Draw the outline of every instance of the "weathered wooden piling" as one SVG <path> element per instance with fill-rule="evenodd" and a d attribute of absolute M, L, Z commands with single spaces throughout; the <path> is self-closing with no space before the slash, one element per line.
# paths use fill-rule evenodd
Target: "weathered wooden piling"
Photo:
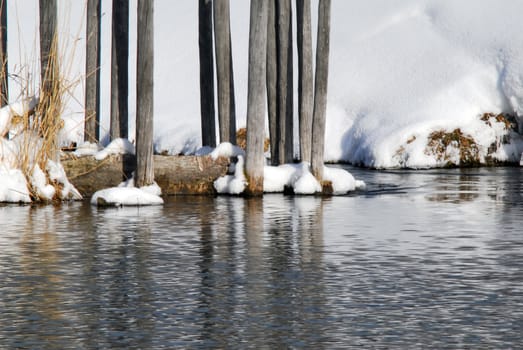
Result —
<path fill-rule="evenodd" d="M 279 156 L 280 164 L 293 162 L 293 77 L 292 42 L 292 11 L 291 0 L 277 0 L 276 5 L 276 22 L 277 28 L 276 32 L 277 68 L 277 109 L 279 124 L 279 150 L 280 154 Z"/>
<path fill-rule="evenodd" d="M 0 108 L 8 104 L 9 97 L 8 92 L 8 63 L 7 40 L 7 0 L 0 0 Z"/>
<path fill-rule="evenodd" d="M 110 119 L 110 134 L 111 140 L 118 138 L 128 138 L 128 82 L 129 38 L 129 0 L 113 0 L 112 15 L 112 31 L 111 54 L 111 99 L 110 106 L 111 110 Z"/>
<path fill-rule="evenodd" d="M 100 70 L 101 48 L 101 38 L 100 34 L 101 24 L 101 11 L 100 0 L 87 0 L 87 7 L 86 36 L 86 63 L 85 102 L 84 141 L 97 142 L 100 140 L 99 128 L 100 120 Z"/>
<path fill-rule="evenodd" d="M 313 113 L 313 76 L 312 53 L 311 16 L 311 4 L 310 0 L 296 0 L 297 24 L 298 72 L 299 70 L 298 85 L 299 134 L 300 154 L 301 161 L 311 162 L 312 125 Z"/>
<path fill-rule="evenodd" d="M 314 176 L 321 182 L 323 181 L 324 153 L 325 128 L 326 120 L 327 93 L 328 81 L 329 58 L 330 38 L 330 18 L 331 0 L 319 0 L 318 11 L 318 27 L 317 38 L 316 61 L 314 104 L 312 132 L 312 148 L 311 169 Z"/>
<path fill-rule="evenodd" d="M 247 118 L 247 137 L 245 169 L 248 184 L 245 190 L 246 195 L 255 196 L 263 194 L 264 152 L 264 136 L 265 132 L 264 121 L 265 117 L 266 65 L 267 33 L 268 3 L 266 0 L 251 0 L 249 40 L 248 89 Z"/>
<path fill-rule="evenodd" d="M 230 9 L 229 0 L 213 0 L 214 18 L 214 30 L 216 65 L 217 75 L 218 114 L 220 142 L 227 142 L 236 143 L 236 122 L 235 111 L 234 88 L 233 70 L 231 40 L 230 25 Z"/>
<path fill-rule="evenodd" d="M 140 187 L 151 185 L 154 181 L 153 142 L 153 129 L 154 73 L 154 1 L 148 0 L 138 0 L 138 11 L 137 24 L 138 28 L 137 39 L 137 74 L 136 89 L 137 93 L 136 110 L 136 146 L 137 164 L 135 176 L 135 186 Z"/>
<path fill-rule="evenodd" d="M 267 101 L 269 124 L 269 136 L 270 142 L 271 164 L 275 166 L 280 164 L 279 137 L 278 115 L 277 110 L 278 106 L 277 101 L 277 62 L 276 39 L 276 0 L 268 0 L 267 38 L 266 70 Z"/>
<path fill-rule="evenodd" d="M 216 147 L 216 131 L 214 99 L 214 72 L 213 46 L 212 7 L 212 0 L 199 0 L 199 45 L 200 79 L 200 96 L 201 124 L 202 146 Z"/>
<path fill-rule="evenodd" d="M 58 160 L 59 156 L 58 147 L 58 136 L 56 130 L 58 130 L 61 121 L 60 116 L 62 104 L 62 88 L 60 78 L 57 27 L 57 4 L 56 0 L 39 0 L 39 6 L 40 66 L 41 79 L 40 98 L 38 106 L 38 113 L 36 125 L 39 127 L 39 131 L 43 136 L 43 141 L 44 145 L 42 148 L 44 154 L 39 155 L 40 161 L 48 159 Z"/>

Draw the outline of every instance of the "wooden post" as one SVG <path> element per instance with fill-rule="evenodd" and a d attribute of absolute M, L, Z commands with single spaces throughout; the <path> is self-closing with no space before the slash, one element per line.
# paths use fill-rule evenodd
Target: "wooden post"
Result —
<path fill-rule="evenodd" d="M 8 64 L 7 41 L 7 0 L 0 0 L 0 107 L 7 105 L 9 97 L 8 94 Z"/>
<path fill-rule="evenodd" d="M 213 31 L 212 26 L 212 0 L 199 0 L 199 48 L 200 70 L 200 97 L 201 119 L 202 146 L 207 146 L 216 147 L 216 130 L 215 119 L 214 96 L 213 39 L 212 36 Z"/>
<path fill-rule="evenodd" d="M 43 89 L 49 86 L 49 80 L 54 79 L 55 75 L 56 65 L 52 64 L 51 55 L 56 54 L 56 37 L 57 15 L 57 5 L 56 0 L 39 0 L 39 20 L 40 42 L 41 75 L 41 84 Z"/>
<path fill-rule="evenodd" d="M 128 70 L 129 48 L 129 0 L 113 0 L 112 17 L 112 37 L 111 68 L 111 105 L 110 128 L 110 134 L 111 140 L 118 138 L 128 138 Z"/>
<path fill-rule="evenodd" d="M 216 59 L 217 79 L 218 101 L 218 112 L 219 126 L 220 142 L 227 142 L 236 143 L 236 125 L 235 116 L 234 93 L 232 56 L 230 26 L 230 13 L 229 0 L 214 0 L 213 4 L 214 12 L 214 23 L 215 45 Z"/>
<path fill-rule="evenodd" d="M 299 109 L 299 121 L 300 155 L 301 161 L 311 163 L 312 122 L 313 116 L 313 78 L 312 55 L 311 13 L 311 4 L 310 0 L 296 0 L 297 18 L 297 39 L 299 76 L 298 81 Z"/>
<path fill-rule="evenodd" d="M 278 70 L 277 93 L 278 115 L 280 135 L 279 142 L 280 140 L 279 150 L 280 154 L 279 159 L 280 163 L 289 163 L 293 161 L 293 96 L 292 49 L 291 0 L 277 0 L 276 15 L 277 13 L 277 62 Z"/>
<path fill-rule="evenodd" d="M 137 38 L 137 77 L 136 88 L 137 94 L 136 117 L 136 143 L 137 165 L 135 176 L 135 187 L 141 187 L 149 185 L 154 182 L 153 154 L 153 107 L 154 41 L 153 21 L 154 17 L 154 0 L 138 0 L 138 10 L 137 25 L 138 29 Z"/>
<path fill-rule="evenodd" d="M 38 107 L 39 112 L 38 121 L 39 132 L 43 135 L 43 153 L 39 160 L 42 167 L 46 159 L 51 159 L 55 161 L 59 159 L 58 139 L 56 131 L 59 129 L 61 106 L 62 89 L 60 80 L 57 35 L 57 4 L 56 0 L 39 0 L 39 19 L 41 78 L 40 99 Z"/>
<path fill-rule="evenodd" d="M 245 191 L 246 195 L 254 196 L 263 195 L 264 152 L 264 135 L 266 75 L 267 22 L 268 14 L 268 2 L 265 0 L 251 0 L 250 17 L 249 44 L 248 85 L 247 126 L 247 137 L 245 170 L 248 184 Z"/>
<path fill-rule="evenodd" d="M 100 50 L 101 46 L 100 34 L 101 22 L 101 11 L 100 0 L 87 0 L 86 45 L 86 79 L 85 104 L 84 141 L 95 142 L 99 142 L 99 121 L 100 115 L 99 111 L 100 91 L 100 60 L 101 54 Z"/>
<path fill-rule="evenodd" d="M 326 119 L 327 93 L 330 39 L 330 16 L 331 0 L 319 0 L 318 11 L 318 27 L 317 38 L 316 61 L 315 86 L 314 101 L 312 145 L 312 154 L 311 165 L 313 174 L 321 183 L 323 180 L 324 154 L 325 127 Z"/>
<path fill-rule="evenodd" d="M 267 98 L 269 125 L 270 150 L 271 156 L 271 165 L 279 165 L 280 163 L 279 138 L 280 140 L 277 107 L 277 62 L 276 39 L 276 0 L 268 0 L 267 40 L 266 68 L 267 82 Z"/>

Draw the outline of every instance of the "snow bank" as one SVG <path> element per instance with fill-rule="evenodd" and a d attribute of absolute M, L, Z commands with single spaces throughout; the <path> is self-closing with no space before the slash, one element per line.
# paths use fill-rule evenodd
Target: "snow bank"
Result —
<path fill-rule="evenodd" d="M 62 165 L 49 159 L 45 160 L 45 169 L 41 168 L 39 164 L 43 163 L 42 154 L 43 142 L 37 132 L 30 130 L 22 130 L 18 125 L 13 125 L 13 116 L 27 116 L 29 112 L 36 104 L 36 99 L 32 98 L 0 108 L 0 202 L 29 203 L 35 198 L 40 201 L 50 201 L 55 199 L 66 200 L 77 200 L 83 197 L 68 180 Z M 11 140 L 4 137 L 9 131 L 13 131 L 13 127 L 17 128 L 16 132 L 11 134 Z"/>
<path fill-rule="evenodd" d="M 523 24 L 519 17 L 523 9 L 522 0 L 506 0 L 501 3 L 491 0 L 369 0 L 365 1 L 336 1 L 332 2 L 330 69 L 327 114 L 325 156 L 328 161 L 345 161 L 375 167 L 425 167 L 442 166 L 435 155 L 425 153 L 428 135 L 438 130 L 451 131 L 459 128 L 474 139 L 481 149 L 497 141 L 485 123 L 478 122 L 478 117 L 487 112 L 513 114 L 521 120 L 523 113 Z M 196 20 L 198 8 L 196 2 L 187 1 L 159 1 L 156 8 L 155 35 L 158 50 L 155 54 L 155 150 L 159 152 L 193 154 L 201 146 L 200 119 L 198 49 Z M 247 90 L 248 31 L 249 1 L 231 0 L 231 25 L 238 129 L 245 125 Z M 15 2 L 19 13 L 27 14 L 21 19 L 22 35 L 12 31 L 10 35 L 21 35 L 26 44 L 34 42 L 34 18 L 38 17 L 32 1 Z M 102 85 L 108 92 L 110 83 L 110 36 L 103 36 Z M 83 107 L 79 106 L 65 118 L 73 119 L 68 136 L 75 142 L 81 137 Z M 517 162 L 523 149 L 517 138 L 494 157 Z M 61 0 L 59 9 L 71 8 L 72 14 L 60 18 L 79 18 L 84 10 L 83 2 L 68 2 Z M 35 57 L 20 50 L 18 36 L 7 41 L 16 45 L 9 65 L 19 64 L 23 57 Z M 102 32 L 110 33 L 111 4 L 102 3 L 104 15 Z M 109 130 L 109 99 L 102 104 L 102 133 Z M 83 69 L 84 45 L 80 42 L 75 46 L 80 61 L 71 66 Z M 130 136 L 134 133 L 135 106 L 130 104 Z M 130 38 L 130 63 L 136 60 L 135 38 Z M 316 27 L 316 1 L 313 1 L 313 29 Z M 134 101 L 135 87 L 131 86 L 129 93 L 130 101 Z M 84 101 L 81 93 L 72 101 Z M 80 31 L 72 26 L 69 32 L 75 34 Z M 132 16 L 131 27 L 137 19 Z"/>
<path fill-rule="evenodd" d="M 6 170 L 0 169 L 0 202 L 19 203 L 30 203 L 31 200 L 25 177 L 22 172 L 18 169 L 10 169 Z"/>

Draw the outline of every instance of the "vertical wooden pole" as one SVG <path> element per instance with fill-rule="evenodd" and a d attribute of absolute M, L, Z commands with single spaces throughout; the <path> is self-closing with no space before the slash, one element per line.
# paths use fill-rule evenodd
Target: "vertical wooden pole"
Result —
<path fill-rule="evenodd" d="M 111 68 L 111 104 L 110 127 L 110 134 L 111 140 L 118 138 L 128 138 L 128 69 L 129 47 L 129 0 L 113 0 L 112 17 L 112 35 Z"/>
<path fill-rule="evenodd" d="M 39 0 L 39 17 L 40 45 L 41 73 L 41 80 L 42 88 L 44 89 L 49 86 L 49 80 L 54 79 L 55 75 L 56 65 L 52 64 L 51 55 L 56 54 L 54 46 L 56 45 L 57 8 L 56 0 Z"/>
<path fill-rule="evenodd" d="M 39 119 L 39 130 L 43 136 L 43 141 L 44 145 L 42 149 L 45 154 L 42 154 L 39 160 L 43 167 L 46 159 L 51 159 L 57 161 L 59 156 L 57 132 L 61 118 L 61 85 L 59 73 L 59 64 L 57 34 L 57 4 L 56 0 L 39 0 L 39 18 L 41 78 L 40 100 L 38 108 L 40 112 Z"/>
<path fill-rule="evenodd" d="M 265 0 L 251 0 L 249 40 L 248 89 L 247 120 L 246 166 L 245 170 L 248 184 L 245 191 L 246 195 L 254 196 L 263 194 L 264 150 L 264 134 L 266 78 L 267 21 L 268 15 L 268 2 Z"/>
<path fill-rule="evenodd" d="M 279 165 L 280 161 L 279 157 L 280 153 L 279 148 L 279 140 L 280 138 L 279 129 L 277 107 L 277 60 L 276 37 L 276 0 L 267 0 L 268 2 L 267 39 L 266 71 L 267 79 L 267 98 L 269 125 L 270 149 L 272 165 Z"/>
<path fill-rule="evenodd" d="M 199 0 L 199 48 L 200 70 L 200 97 L 201 119 L 202 146 L 207 146 L 216 147 L 216 131 L 215 118 L 214 95 L 213 41 L 212 34 L 212 0 Z"/>
<path fill-rule="evenodd" d="M 8 93 L 8 64 L 7 41 L 7 0 L 0 0 L 0 107 L 5 106 L 8 102 L 9 98 Z"/>
<path fill-rule="evenodd" d="M 87 0 L 86 45 L 86 80 L 85 103 L 84 141 L 95 142 L 99 142 L 99 122 L 100 80 L 100 60 L 101 54 L 100 50 L 101 46 L 100 34 L 101 22 L 101 11 L 100 0 Z"/>
<path fill-rule="evenodd" d="M 231 39 L 230 28 L 230 13 L 229 0 L 214 0 L 213 4 L 214 12 L 214 22 L 215 44 L 216 59 L 217 79 L 218 101 L 218 112 L 219 126 L 220 142 L 227 142 L 236 143 L 236 130 L 234 98 L 234 90 L 233 79 Z"/>
<path fill-rule="evenodd" d="M 329 60 L 330 38 L 330 18 L 331 0 L 319 0 L 318 11 L 318 27 L 317 38 L 316 63 L 314 104 L 312 133 L 312 173 L 320 182 L 323 181 L 324 153 L 325 128 L 326 118 L 327 96 Z"/>
<path fill-rule="evenodd" d="M 138 10 L 137 25 L 138 29 L 137 38 L 137 77 L 136 88 L 137 94 L 136 117 L 136 143 L 137 165 L 135 176 L 135 187 L 142 187 L 154 183 L 153 144 L 153 106 L 154 42 L 154 6 L 153 8 L 154 0 L 138 0 Z"/>
<path fill-rule="evenodd" d="M 311 4 L 310 0 L 296 0 L 297 18 L 297 34 L 298 62 L 299 76 L 298 81 L 299 109 L 299 119 L 300 155 L 301 161 L 311 163 L 312 122 L 313 116 L 313 78 L 312 55 L 311 13 Z"/>
<path fill-rule="evenodd" d="M 277 64 L 278 68 L 277 93 L 278 115 L 280 135 L 279 141 L 280 163 L 289 163 L 293 161 L 293 116 L 292 69 L 292 37 L 291 14 L 291 0 L 277 0 L 276 14 L 277 26 Z"/>

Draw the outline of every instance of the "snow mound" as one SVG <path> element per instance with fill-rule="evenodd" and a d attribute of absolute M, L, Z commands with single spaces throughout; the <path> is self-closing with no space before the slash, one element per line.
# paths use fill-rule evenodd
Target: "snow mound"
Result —
<path fill-rule="evenodd" d="M 81 143 L 77 146 L 75 151 L 72 154 L 78 157 L 89 156 L 95 156 L 96 154 L 102 150 L 102 148 L 99 144 L 86 141 L 86 142 Z"/>
<path fill-rule="evenodd" d="M 160 197 L 161 193 L 161 188 L 155 183 L 149 186 L 145 186 L 140 188 L 134 187 L 134 183 L 132 179 L 122 183 L 117 187 L 105 189 L 95 192 L 91 199 L 91 204 L 101 206 L 113 206 L 117 207 L 124 206 L 139 206 L 162 205 L 165 201 Z"/>
<path fill-rule="evenodd" d="M 298 164 L 286 164 L 278 166 L 264 166 L 264 193 L 279 193 L 284 192 L 285 188 L 291 188 L 295 194 L 314 194 L 322 191 L 322 186 L 312 174 L 309 169 L 309 164 L 305 162 Z M 350 173 L 343 169 L 324 167 L 324 180 L 332 182 L 333 194 L 338 195 L 346 194 L 351 191 L 364 189 L 366 184 L 362 181 L 356 180 Z M 227 175 L 219 178 L 214 182 L 214 186 L 217 192 L 221 194 L 241 194 L 244 190 L 246 185 L 246 181 L 244 173 L 243 156 L 238 156 L 238 162 L 236 165 L 234 175 Z"/>
<path fill-rule="evenodd" d="M 210 153 L 210 156 L 215 160 L 219 157 L 236 157 L 240 156 L 244 157 L 245 155 L 245 151 L 239 147 L 232 144 L 228 142 L 224 142 L 220 144 Z"/>
<path fill-rule="evenodd" d="M 33 201 L 72 200 L 82 199 L 81 195 L 68 180 L 62 165 L 47 158 L 43 149 L 43 140 L 37 131 L 31 130 L 23 130 L 24 123 L 12 120 L 14 116 L 27 116 L 36 104 L 36 99 L 32 98 L 0 108 L 0 202 L 29 203 Z M 11 130 L 11 139 L 5 139 L 5 134 Z M 13 127 L 17 129 L 13 134 Z M 45 163 L 44 169 L 40 166 Z"/>
<path fill-rule="evenodd" d="M 6 170 L 0 169 L 0 202 L 19 203 L 30 203 L 31 199 L 27 185 L 25 177 L 22 172 L 18 169 L 10 169 Z"/>
<path fill-rule="evenodd" d="M 223 194 L 235 194 L 233 195 L 241 194 L 244 190 L 247 184 L 246 179 L 244 173 L 244 158 L 242 155 L 238 155 L 238 160 L 235 167 L 234 175 L 226 175 L 219 178 L 214 181 L 214 187 L 218 193 Z"/>
<path fill-rule="evenodd" d="M 103 149 L 95 154 L 95 159 L 99 160 L 103 160 L 108 156 L 112 154 L 135 154 L 135 146 L 127 139 L 119 138 L 114 140 L 110 143 Z"/>
<path fill-rule="evenodd" d="M 345 194 L 351 191 L 358 190 L 362 190 L 366 188 L 366 183 L 360 180 L 356 180 L 350 173 L 343 169 L 338 168 L 324 167 L 324 180 L 332 182 L 333 194 L 337 195 L 341 194 Z"/>

